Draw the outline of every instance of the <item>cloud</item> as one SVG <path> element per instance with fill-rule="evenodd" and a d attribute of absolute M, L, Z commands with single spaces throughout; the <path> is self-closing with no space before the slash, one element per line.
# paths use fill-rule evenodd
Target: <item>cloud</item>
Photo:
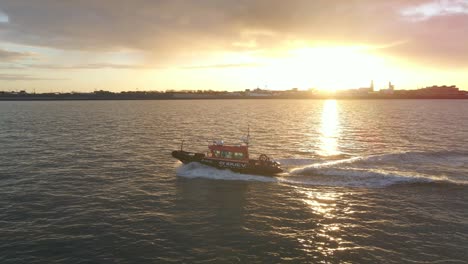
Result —
<path fill-rule="evenodd" d="M 4 74 L 0 73 L 0 80 L 5 81 L 52 81 L 65 80 L 67 79 L 57 78 L 48 78 L 36 77 L 31 75 L 25 74 Z"/>
<path fill-rule="evenodd" d="M 7 15 L 0 9 L 0 23 L 8 23 L 9 21 L 9 19 Z"/>
<path fill-rule="evenodd" d="M 19 52 L 0 49 L 0 62 L 9 62 L 21 60 L 27 58 L 34 56 L 34 54 L 27 52 Z"/>
<path fill-rule="evenodd" d="M 445 0 L 441 1 L 436 1 L 428 2 L 418 5 L 409 7 L 402 10 L 401 14 L 413 20 L 426 20 L 436 16 L 444 16 L 460 14 L 468 14 L 468 1 L 462 0 L 450 1 Z"/>
<path fill-rule="evenodd" d="M 104 63 L 90 63 L 88 64 L 63 65 L 59 64 L 31 64 L 23 65 L 23 67 L 28 68 L 40 69 L 63 70 L 69 69 L 74 70 L 91 69 L 89 70 L 98 69 L 157 69 L 160 67 L 145 65 L 122 64 Z"/>
<path fill-rule="evenodd" d="M 301 43 L 305 45 L 328 44 L 356 44 L 379 45 L 404 41 L 404 44 L 391 47 L 387 50 L 391 55 L 424 61 L 434 61 L 446 65 L 468 64 L 468 34 L 460 34 L 468 25 L 468 15 L 459 8 L 465 7 L 466 1 L 456 0 L 451 1 L 405 0 L 384 1 L 366 0 L 341 1 L 337 0 L 197 0 L 149 0 L 53 1 L 3 0 L 1 8 L 10 20 L 0 26 L 0 38 L 8 42 L 67 50 L 109 51 L 130 50 L 143 51 L 151 63 L 181 63 L 203 57 L 212 52 L 242 52 L 275 50 Z M 417 18 L 427 14 L 424 6 L 436 6 L 435 10 L 443 10 L 435 16 L 428 16 L 423 20 Z M 440 2 L 443 8 L 437 6 Z"/>
<path fill-rule="evenodd" d="M 40 64 L 36 63 L 34 64 L 12 64 L 0 65 L 0 69 L 6 70 L 25 69 L 35 69 L 58 70 L 84 70 L 105 69 L 161 69 L 161 67 L 148 65 L 123 64 L 103 63 L 74 64 L 73 65 L 55 64 Z"/>
<path fill-rule="evenodd" d="M 12 64 L 0 64 L 0 70 L 22 70 L 26 69 L 26 67 L 22 65 Z"/>
<path fill-rule="evenodd" d="M 189 66 L 185 66 L 180 68 L 183 69 L 214 69 L 231 68 L 235 68 L 252 67 L 256 67 L 261 65 L 257 63 L 244 63 L 242 64 L 217 64 L 207 65 Z"/>
<path fill-rule="evenodd" d="M 407 42 L 400 45 L 393 46 L 386 49 L 387 53 L 404 58 L 411 59 L 419 63 L 427 65 L 440 67 L 444 66 L 449 67 L 468 67 L 468 34 L 466 34 L 466 28 L 468 28 L 468 16 L 461 14 L 442 16 L 436 16 L 429 19 L 416 21 L 409 24 L 400 30 L 401 35 L 406 36 Z"/>

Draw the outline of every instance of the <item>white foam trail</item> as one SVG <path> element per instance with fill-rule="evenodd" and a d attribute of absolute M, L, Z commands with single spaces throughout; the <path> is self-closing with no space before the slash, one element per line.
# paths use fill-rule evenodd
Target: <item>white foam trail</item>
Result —
<path fill-rule="evenodd" d="M 341 186 L 366 187 L 383 187 L 405 183 L 427 182 L 431 182 L 435 179 L 420 175 L 411 175 L 398 172 L 380 171 L 361 169 L 350 169 L 328 168 L 326 169 L 318 169 L 315 174 L 322 177 L 322 179 L 328 179 L 323 181 L 330 183 L 334 186 L 336 185 Z"/>
<path fill-rule="evenodd" d="M 408 164 L 412 165 L 415 164 L 426 164 L 448 166 L 462 167 L 468 165 L 468 154 L 459 153 L 453 152 L 401 152 L 395 153 L 369 156 L 360 160 L 364 163 L 376 164 L 385 163 L 389 163 L 397 165 Z"/>
<path fill-rule="evenodd" d="M 296 158 L 290 158 L 286 159 L 276 159 L 276 161 L 281 162 L 279 163 L 283 166 L 291 167 L 292 166 L 306 166 L 315 163 L 319 162 L 321 160 L 314 159 Z"/>
<path fill-rule="evenodd" d="M 191 162 L 193 163 L 186 164 L 179 167 L 176 172 L 178 176 L 189 178 L 204 178 L 220 180 L 231 180 L 250 181 L 273 182 L 277 182 L 277 178 L 271 177 L 261 176 L 237 173 L 229 170 L 224 170 L 218 169 L 198 163 Z"/>
<path fill-rule="evenodd" d="M 402 152 L 362 157 L 358 157 L 321 163 L 317 163 L 294 169 L 290 173 L 290 175 L 306 177 L 323 176 L 319 181 L 313 181 L 317 184 L 327 183 L 332 185 L 347 186 L 382 187 L 396 184 L 422 182 L 444 182 L 464 185 L 468 184 L 467 180 L 451 177 L 438 173 L 441 175 L 434 175 L 427 171 L 423 171 L 417 168 L 433 166 L 451 167 L 451 170 L 458 170 L 463 174 L 465 168 L 468 168 L 468 156 L 462 153 L 444 152 Z M 300 179 L 300 182 L 309 181 Z M 332 177 L 334 180 L 327 179 Z"/>
<path fill-rule="evenodd" d="M 370 172 L 362 171 L 352 171 L 328 170 L 327 173 L 322 172 L 321 174 L 305 178 L 291 177 L 287 175 L 283 177 L 270 177 L 253 175 L 236 173 L 229 170 L 221 170 L 197 163 L 191 163 L 182 166 L 177 169 L 177 175 L 188 178 L 203 178 L 219 180 L 253 181 L 266 182 L 276 182 L 297 185 L 334 186 L 349 187 L 363 187 L 376 188 L 388 186 L 395 184 L 409 182 L 425 182 L 429 181 L 428 179 Z"/>
<path fill-rule="evenodd" d="M 347 159 L 330 161 L 318 163 L 311 164 L 307 166 L 299 168 L 294 169 L 290 171 L 290 174 L 297 175 L 299 175 L 310 170 L 315 170 L 320 168 L 333 167 L 337 165 L 344 164 L 348 164 L 364 159 L 361 157 L 355 157 Z"/>

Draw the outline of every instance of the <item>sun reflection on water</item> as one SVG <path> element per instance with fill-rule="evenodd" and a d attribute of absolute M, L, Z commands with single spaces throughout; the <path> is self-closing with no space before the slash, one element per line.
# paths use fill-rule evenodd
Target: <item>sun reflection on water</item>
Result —
<path fill-rule="evenodd" d="M 346 207 L 339 206 L 340 202 L 346 198 L 341 194 L 330 190 L 324 191 L 313 190 L 297 187 L 296 191 L 302 195 L 301 201 L 317 216 L 315 219 L 317 226 L 310 234 L 310 237 L 304 236 L 296 238 L 301 245 L 304 251 L 312 253 L 319 253 L 324 256 L 329 256 L 333 255 L 339 251 L 351 250 L 350 244 L 343 239 L 343 233 L 352 226 L 343 222 L 343 216 L 352 213 L 349 207 L 345 206 Z"/>
<path fill-rule="evenodd" d="M 337 193 L 320 193 L 309 191 L 300 191 L 307 197 L 302 201 L 311 207 L 310 209 L 326 218 L 333 218 L 334 215 L 333 212 L 336 206 Z"/>
<path fill-rule="evenodd" d="M 323 106 L 321 123 L 320 134 L 320 146 L 319 154 L 323 156 L 334 156 L 340 154 L 338 147 L 338 139 L 340 132 L 339 116 L 338 109 L 338 105 L 336 100 L 325 100 Z"/>

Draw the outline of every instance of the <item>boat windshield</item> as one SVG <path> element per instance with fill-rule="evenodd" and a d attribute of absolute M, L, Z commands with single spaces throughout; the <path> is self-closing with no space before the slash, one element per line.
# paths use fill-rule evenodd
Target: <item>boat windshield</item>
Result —
<path fill-rule="evenodd" d="M 240 152 L 223 151 L 215 150 L 213 152 L 213 156 L 220 158 L 231 159 L 238 159 L 240 160 L 245 158 L 245 157 L 244 153 Z"/>

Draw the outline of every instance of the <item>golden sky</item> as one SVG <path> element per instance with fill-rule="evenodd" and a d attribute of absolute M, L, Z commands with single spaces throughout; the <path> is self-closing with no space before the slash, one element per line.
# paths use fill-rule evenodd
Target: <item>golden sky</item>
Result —
<path fill-rule="evenodd" d="M 45 0 L 0 0 L 0 91 L 19 90 L 42 92 L 59 92 L 105 90 L 112 91 L 186 89 L 241 90 L 259 87 L 280 90 L 296 87 L 301 89 L 316 88 L 326 90 L 353 88 L 368 86 L 373 79 L 377 88 L 383 88 L 391 80 L 398 89 L 411 89 L 432 85 L 455 85 L 464 90 L 468 89 L 468 0 L 288 0 L 134 0 L 67 1 Z"/>

